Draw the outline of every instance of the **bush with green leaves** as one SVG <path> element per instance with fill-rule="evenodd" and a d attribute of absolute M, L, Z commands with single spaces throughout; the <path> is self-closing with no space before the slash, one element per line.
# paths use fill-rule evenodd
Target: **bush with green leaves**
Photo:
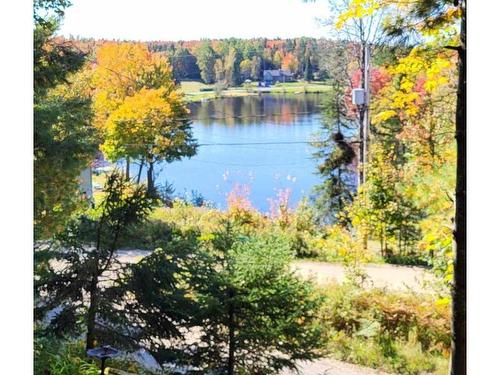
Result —
<path fill-rule="evenodd" d="M 52 337 L 35 337 L 34 346 L 34 375 L 45 375 L 49 374 L 54 375 L 96 375 L 100 374 L 99 368 L 91 359 L 86 357 L 83 341 L 67 341 Z"/>
<path fill-rule="evenodd" d="M 100 362 L 87 356 L 85 349 L 85 341 L 78 339 L 63 339 L 53 336 L 39 336 L 35 330 L 34 351 L 34 375 L 96 375 L 100 374 Z M 108 359 L 105 363 L 107 370 L 105 370 L 107 374 L 118 374 L 109 370 L 110 368 L 125 371 L 128 373 L 140 375 L 153 375 L 153 373 L 144 368 L 134 360 L 121 356 L 112 359 Z M 167 375 L 167 372 L 162 373 Z"/>

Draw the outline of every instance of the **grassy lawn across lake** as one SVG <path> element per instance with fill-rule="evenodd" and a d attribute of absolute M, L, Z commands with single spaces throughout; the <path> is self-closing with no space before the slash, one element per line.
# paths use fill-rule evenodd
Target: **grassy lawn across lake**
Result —
<path fill-rule="evenodd" d="M 197 81 L 182 81 L 180 85 L 182 90 L 186 96 L 187 101 L 190 102 L 212 99 L 219 97 L 230 97 L 241 96 L 258 95 L 259 93 L 284 94 L 324 93 L 331 90 L 331 86 L 325 82 L 295 82 L 277 83 L 271 87 L 259 88 L 256 82 L 248 83 L 238 87 L 231 87 L 221 90 L 217 90 L 216 84 L 207 84 Z"/>

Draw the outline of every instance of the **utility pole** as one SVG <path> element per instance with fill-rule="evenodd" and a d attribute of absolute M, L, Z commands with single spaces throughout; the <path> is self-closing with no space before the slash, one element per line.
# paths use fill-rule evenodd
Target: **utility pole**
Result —
<path fill-rule="evenodd" d="M 352 103 L 357 106 L 359 117 L 359 160 L 360 168 L 358 176 L 358 186 L 360 186 L 366 182 L 366 165 L 368 154 L 369 126 L 370 122 L 369 117 L 370 87 L 370 45 L 364 41 L 361 46 L 361 65 L 362 75 L 360 88 L 353 89 L 352 96 Z"/>
<path fill-rule="evenodd" d="M 359 159 L 360 167 L 358 177 L 358 188 L 366 183 L 366 166 L 368 155 L 369 126 L 370 122 L 369 117 L 370 87 L 370 73 L 369 69 L 370 61 L 370 47 L 368 43 L 364 42 L 362 44 L 362 58 L 361 62 L 362 66 L 362 81 L 361 88 L 352 89 L 352 103 L 357 106 L 359 114 Z M 365 233 L 363 237 L 363 248 L 367 250 L 368 244 L 368 237 Z"/>
<path fill-rule="evenodd" d="M 364 91 L 365 97 L 364 110 L 363 135 L 364 133 L 363 146 L 363 185 L 366 181 L 366 164 L 368 161 L 368 155 L 370 132 L 370 115 L 369 111 L 370 97 L 370 45 L 367 43 L 365 43 L 364 48 L 364 81 Z"/>

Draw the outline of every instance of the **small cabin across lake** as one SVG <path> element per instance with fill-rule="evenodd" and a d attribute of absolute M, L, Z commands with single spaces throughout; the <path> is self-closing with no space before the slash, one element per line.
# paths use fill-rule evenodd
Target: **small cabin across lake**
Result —
<path fill-rule="evenodd" d="M 293 74 L 288 70 L 278 69 L 276 70 L 264 70 L 263 75 L 263 80 L 266 85 L 273 84 L 277 82 L 289 82 L 293 80 Z"/>

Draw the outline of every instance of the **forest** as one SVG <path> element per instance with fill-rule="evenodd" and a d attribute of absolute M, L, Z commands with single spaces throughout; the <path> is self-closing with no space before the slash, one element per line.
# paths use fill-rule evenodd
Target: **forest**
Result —
<path fill-rule="evenodd" d="M 223 82 L 229 86 L 236 86 L 248 79 L 255 81 L 262 80 L 263 71 L 281 69 L 290 71 L 296 79 L 304 79 L 308 81 L 328 79 L 328 70 L 321 67 L 320 60 L 322 56 L 321 51 L 333 44 L 333 40 L 301 37 L 296 39 L 268 39 L 264 38 L 248 39 L 242 39 L 234 38 L 218 40 L 170 41 L 154 41 L 145 43 L 150 51 L 165 56 L 172 68 L 173 76 L 177 81 L 186 80 L 200 80 L 208 84 Z M 73 44 L 84 51 L 92 53 L 106 41 L 86 38 L 69 38 Z"/>
<path fill-rule="evenodd" d="M 70 3 L 65 0 L 36 0 L 34 6 L 34 374 L 99 374 L 99 363 L 87 355 L 88 351 L 110 344 L 125 355 L 107 361 L 107 374 L 283 374 L 285 370 L 303 369 L 318 360 L 333 359 L 396 374 L 465 374 L 465 345 L 464 222 L 464 101 L 465 2 L 356 0 L 331 1 L 331 17 L 336 39 L 236 39 L 146 43 L 58 37 L 57 30 Z M 263 69 L 288 69 L 298 81 L 324 80 L 330 89 L 322 95 L 321 130 L 311 142 L 321 183 L 295 207 L 289 203 L 290 191 L 282 189 L 270 201 L 269 213 L 259 212 L 252 204 L 247 186 L 236 184 L 226 198 L 227 210 L 216 209 L 201 196 L 179 197 L 155 178 L 157 165 L 192 157 L 199 151 L 181 82 L 188 79 L 237 87 L 247 79 L 261 81 Z M 415 269 L 428 277 L 416 287 L 378 285 L 368 270 L 395 265 Z M 104 186 L 91 197 L 81 191 L 81 174 L 99 155 L 123 166 L 96 177 Z M 323 284 L 296 271 L 307 262 L 342 266 L 345 278 Z M 355 104 L 353 91 L 363 89 L 363 101 Z M 131 161 L 140 162 L 138 175 L 131 174 Z M 153 361 L 137 360 L 137 353 L 143 353 Z"/>

